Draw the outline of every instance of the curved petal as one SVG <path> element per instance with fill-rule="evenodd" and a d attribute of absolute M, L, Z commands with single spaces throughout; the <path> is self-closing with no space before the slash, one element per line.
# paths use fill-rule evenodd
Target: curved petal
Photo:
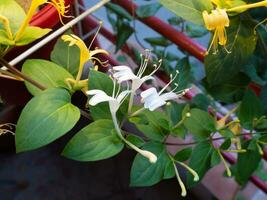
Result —
<path fill-rule="evenodd" d="M 154 80 L 155 78 L 149 75 L 147 75 L 141 78 L 141 79 L 143 83 L 148 80 Z"/>
<path fill-rule="evenodd" d="M 106 94 L 104 91 L 96 89 L 92 89 L 94 90 L 90 90 L 85 93 L 88 95 L 93 95 L 102 93 Z"/>
<path fill-rule="evenodd" d="M 166 101 L 165 101 L 161 99 L 154 99 L 154 100 L 146 104 L 145 103 L 145 108 L 147 108 L 151 111 L 153 111 L 162 106 L 166 104 Z"/>
<path fill-rule="evenodd" d="M 124 65 L 119 65 L 121 66 L 114 66 L 113 69 L 115 71 L 131 71 L 132 73 L 132 69 L 128 66 Z"/>
<path fill-rule="evenodd" d="M 90 53 L 90 57 L 92 57 L 97 54 L 104 54 L 109 55 L 109 54 L 106 50 L 102 49 L 97 49 L 93 50 L 90 50 L 89 53 Z"/>
<path fill-rule="evenodd" d="M 153 88 L 150 88 L 142 92 L 140 93 L 142 94 L 140 94 L 142 98 L 145 98 L 154 94 L 157 94 L 157 91 L 155 87 L 151 87 Z"/>
<path fill-rule="evenodd" d="M 165 93 L 161 95 L 160 94 L 160 98 L 165 101 L 167 101 L 179 98 L 179 97 L 176 93 L 172 92 L 167 92 L 169 93 Z"/>
<path fill-rule="evenodd" d="M 110 101 L 114 100 L 115 99 L 109 96 L 104 92 L 101 90 L 90 90 L 86 92 L 89 95 L 93 95 L 89 101 L 89 104 L 93 106 L 97 105 L 98 103 Z"/>

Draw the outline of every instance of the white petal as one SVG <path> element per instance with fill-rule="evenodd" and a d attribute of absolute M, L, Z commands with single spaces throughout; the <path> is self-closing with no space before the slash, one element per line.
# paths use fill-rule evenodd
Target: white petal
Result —
<path fill-rule="evenodd" d="M 91 90 L 85 92 L 87 93 L 85 94 L 89 95 L 93 95 L 97 94 L 102 93 L 106 94 L 104 91 L 96 89 Z"/>
<path fill-rule="evenodd" d="M 132 72 L 131 68 L 127 66 L 123 65 L 121 66 L 114 66 L 113 69 L 115 71 L 131 71 Z"/>
<path fill-rule="evenodd" d="M 165 93 L 161 95 L 160 94 L 160 98 L 165 101 L 174 100 L 172 99 L 177 99 L 179 96 L 173 92 L 167 92 L 169 93 Z"/>
<path fill-rule="evenodd" d="M 104 92 L 102 93 L 96 94 L 89 100 L 89 104 L 93 106 L 97 105 L 98 103 L 110 101 L 115 99 L 109 96 L 105 93 Z"/>
<path fill-rule="evenodd" d="M 137 78 L 132 79 L 132 89 L 134 92 L 140 88 L 140 87 L 143 83 L 143 82 L 139 77 L 135 77 Z"/>
<path fill-rule="evenodd" d="M 150 88 L 142 92 L 140 93 L 142 94 L 140 94 L 142 98 L 145 98 L 154 94 L 157 94 L 157 92 L 156 88 L 152 87 L 153 88 Z"/>
<path fill-rule="evenodd" d="M 151 102 L 148 108 L 149 108 L 150 111 L 153 111 L 162 106 L 166 104 L 166 101 L 165 101 L 161 99 L 157 99 L 157 100 Z"/>
<path fill-rule="evenodd" d="M 148 80 L 154 80 L 155 78 L 149 75 L 143 77 L 140 79 L 144 82 L 143 83 Z"/>

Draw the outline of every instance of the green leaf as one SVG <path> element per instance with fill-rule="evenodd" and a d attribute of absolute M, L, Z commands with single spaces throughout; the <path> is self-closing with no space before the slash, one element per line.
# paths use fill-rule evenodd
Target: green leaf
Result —
<path fill-rule="evenodd" d="M 164 178 L 164 173 L 166 176 L 165 168 L 166 170 L 166 165 L 170 160 L 170 159 L 163 144 L 152 142 L 150 142 L 143 146 L 143 150 L 144 149 L 153 153 L 158 157 L 158 159 L 156 163 L 151 163 L 144 157 L 139 154 L 137 154 L 133 162 L 132 169 L 131 167 L 130 184 L 132 186 L 151 186 L 159 182 Z"/>
<path fill-rule="evenodd" d="M 188 36 L 192 38 L 197 38 L 202 37 L 208 33 L 207 28 L 206 30 L 203 26 L 199 26 L 194 24 L 189 23 L 187 24 L 186 25 L 185 29 L 187 36 Z"/>
<path fill-rule="evenodd" d="M 267 99 L 267 85 L 263 87 L 260 95 L 260 101 L 262 102 L 263 108 L 265 113 L 267 114 L 267 103 L 266 105 Z"/>
<path fill-rule="evenodd" d="M 183 19 L 179 17 L 174 16 L 174 17 L 169 18 L 168 20 L 169 24 L 175 26 L 179 26 L 183 21 Z"/>
<path fill-rule="evenodd" d="M 196 145 L 192 152 L 192 154 L 191 158 L 189 162 L 189 166 L 198 173 L 200 180 L 204 177 L 205 173 L 209 170 L 211 166 L 210 162 L 211 160 L 211 156 L 213 151 L 213 147 L 209 144 L 211 143 L 204 141 L 206 142 L 202 142 Z M 187 183 L 189 187 L 191 187 L 195 185 L 197 183 L 193 181 L 194 178 L 191 173 L 187 172 Z"/>
<path fill-rule="evenodd" d="M 229 149 L 231 145 L 231 139 L 229 138 L 227 139 L 220 145 L 220 149 L 225 150 Z"/>
<path fill-rule="evenodd" d="M 3 45 L 7 46 L 11 46 L 15 45 L 15 42 L 13 40 L 9 39 L 5 31 L 1 30 L 0 31 L 0 44 Z"/>
<path fill-rule="evenodd" d="M 94 161 L 106 159 L 111 157 L 119 153 L 123 148 L 124 144 L 119 138 L 116 133 L 112 120 L 106 120 L 98 120 L 92 123 L 85 127 L 76 134 L 69 142 L 64 149 L 62 154 L 68 158 L 80 161 Z"/>
<path fill-rule="evenodd" d="M 191 116 L 186 118 L 185 122 L 184 123 L 185 127 L 193 134 L 197 136 L 204 137 L 208 137 L 212 132 L 216 131 L 214 119 L 206 112 L 195 108 L 190 111 Z"/>
<path fill-rule="evenodd" d="M 17 32 L 20 27 L 26 16 L 25 12 L 24 11 L 20 5 L 14 0 L 1 0 L 0 7 L 1 15 L 7 18 L 9 21 L 11 29 L 13 36 Z M 3 29 L 3 26 L 1 22 L 0 25 L 0 29 Z"/>
<path fill-rule="evenodd" d="M 109 95 L 112 95 L 113 87 L 113 83 L 110 77 L 104 73 L 98 71 L 92 70 L 90 70 L 89 77 L 88 86 L 89 90 L 97 89 L 102 90 Z M 94 120 L 105 119 L 111 119 L 111 116 L 108 103 L 106 102 L 102 103 L 101 103 L 95 106 L 90 106 L 90 113 Z"/>
<path fill-rule="evenodd" d="M 204 23 L 202 15 L 202 12 L 205 10 L 209 11 L 212 10 L 213 7 L 210 1 L 204 0 L 160 0 L 160 3 L 165 7 L 173 12 L 178 16 L 182 17 L 184 19 L 192 22 L 199 25 L 203 25 Z"/>
<path fill-rule="evenodd" d="M 214 150 L 211 155 L 211 167 L 213 167 L 219 164 L 220 164 L 221 160 L 221 158 L 218 152 L 219 151 Z"/>
<path fill-rule="evenodd" d="M 56 43 L 52 52 L 51 53 L 50 57 L 52 61 L 62 67 L 63 67 L 74 76 L 78 75 L 77 74 L 80 62 L 80 52 L 79 48 L 75 45 L 71 46 L 69 46 L 69 44 L 65 42 L 60 38 L 59 38 Z M 69 34 L 73 33 L 71 31 L 68 31 L 64 34 Z"/>
<path fill-rule="evenodd" d="M 143 5 L 139 6 L 136 11 L 136 13 L 139 18 L 146 18 L 152 16 L 154 16 L 161 7 L 162 6 L 158 3 L 149 3 L 151 4 Z"/>
<path fill-rule="evenodd" d="M 242 21 L 238 18 L 233 19 L 235 20 L 231 20 L 231 26 L 227 30 L 227 36 L 228 38 L 226 48 L 232 52 L 228 54 L 222 46 L 219 47 L 219 52 L 216 54 L 210 53 L 206 56 L 205 61 L 205 66 L 207 78 L 208 83 L 212 86 L 221 84 L 229 80 L 235 76 L 242 68 L 245 65 L 255 49 L 257 41 L 257 37 L 254 33 L 254 24 L 252 24 L 248 21 Z"/>
<path fill-rule="evenodd" d="M 117 30 L 116 45 L 116 53 L 119 49 L 123 48 L 122 47 L 133 33 L 134 33 L 134 29 L 132 28 L 128 22 L 121 21 L 121 22 L 120 24 L 118 20 L 117 26 Z"/>
<path fill-rule="evenodd" d="M 179 104 L 175 102 L 170 102 L 170 105 L 169 103 L 167 107 L 166 105 L 166 109 L 168 116 L 168 117 L 171 123 L 171 126 L 175 126 L 181 119 L 182 121 L 182 112 L 185 106 L 185 104 Z"/>
<path fill-rule="evenodd" d="M 193 77 L 192 78 L 191 67 L 188 57 L 183 57 L 185 58 L 180 59 L 177 64 L 175 70 L 173 73 L 177 73 L 175 71 L 178 70 L 179 72 L 179 74 L 174 81 L 174 83 L 178 83 L 179 85 L 180 86 L 176 89 L 179 90 L 186 89 L 192 81 Z M 172 85 L 172 87 L 177 87 L 174 85 Z"/>
<path fill-rule="evenodd" d="M 68 85 L 64 81 L 68 78 L 72 78 L 73 80 L 73 76 L 67 71 L 63 68 L 49 61 L 38 59 L 31 59 L 29 60 L 28 60 L 24 63 L 22 68 L 22 72 L 32 78 L 32 79 L 37 81 L 43 85 L 47 88 L 54 88 L 59 87 L 68 88 Z M 36 95 L 42 92 L 41 91 L 41 90 L 37 88 L 37 87 L 28 82 L 25 82 L 27 88 L 30 92 L 31 94 Z"/>
<path fill-rule="evenodd" d="M 253 127 L 253 123 L 254 119 L 261 117 L 263 110 L 262 105 L 259 99 L 254 92 L 250 89 L 249 88 L 244 96 L 238 112 L 238 116 L 242 125 L 243 126 L 249 129 L 252 129 Z"/>
<path fill-rule="evenodd" d="M 175 168 L 174 170 L 173 162 L 170 160 L 166 163 L 165 168 L 164 175 L 163 179 L 169 179 L 174 177 L 175 175 Z"/>
<path fill-rule="evenodd" d="M 189 159 L 192 153 L 192 148 L 190 147 L 186 148 L 185 148 L 179 151 L 175 154 L 174 159 L 178 161 L 183 162 Z"/>
<path fill-rule="evenodd" d="M 150 44 L 152 46 L 159 46 L 166 47 L 172 44 L 171 43 L 171 42 L 165 38 L 163 37 L 151 37 L 147 38 L 144 38 L 144 40 Z"/>
<path fill-rule="evenodd" d="M 217 100 L 219 100 L 226 103 L 232 103 L 241 100 L 250 81 L 249 77 L 242 73 L 239 73 L 229 80 L 222 83 L 223 84 L 215 85 L 213 86 L 204 81 L 204 85 L 209 94 L 210 94 Z"/>
<path fill-rule="evenodd" d="M 142 147 L 145 143 L 145 141 L 140 137 L 136 135 L 132 134 L 128 135 L 127 134 L 126 140 L 130 142 L 136 146 L 138 147 Z"/>
<path fill-rule="evenodd" d="M 106 7 L 115 13 L 119 16 L 129 20 L 131 21 L 132 19 L 132 17 L 125 9 L 118 5 L 113 3 L 108 3 L 104 6 Z"/>
<path fill-rule="evenodd" d="M 219 130 L 219 133 L 224 137 L 230 137 L 228 138 L 234 137 L 234 133 L 230 130 L 226 128 L 227 129 L 223 129 Z"/>
<path fill-rule="evenodd" d="M 250 77 L 251 81 L 259 85 L 265 85 L 266 83 L 266 81 L 265 81 L 260 77 L 258 72 L 257 71 L 257 67 L 262 65 L 260 64 L 262 63 L 259 63 L 257 58 L 254 53 L 254 56 L 250 59 L 249 63 L 244 66 L 243 70 L 246 75 Z"/>
<path fill-rule="evenodd" d="M 28 44 L 36 40 L 41 38 L 49 33 L 52 29 L 43 29 L 38 27 L 30 26 L 28 28 L 27 26 L 23 34 L 21 39 L 17 41 L 16 41 L 15 45 L 18 46 L 23 46 Z"/>
<path fill-rule="evenodd" d="M 265 118 L 261 119 L 257 122 L 257 123 L 255 127 L 257 130 L 262 130 L 267 129 L 267 119 Z"/>
<path fill-rule="evenodd" d="M 17 124 L 15 137 L 16 147 L 16 152 L 22 152 L 35 149 L 41 147 L 50 143 L 62 136 L 67 132 L 72 129 L 80 117 L 80 112 L 78 108 L 71 104 L 71 97 L 69 93 L 65 89 L 59 88 L 52 88 L 44 91 L 32 99 L 25 107 L 22 112 L 20 116 Z"/>
<path fill-rule="evenodd" d="M 206 95 L 202 94 L 196 94 L 198 95 L 194 96 L 191 102 L 192 104 L 198 108 L 203 110 L 206 111 L 207 111 L 209 106 L 211 105 L 211 101 Z"/>
<path fill-rule="evenodd" d="M 166 116 L 159 112 L 155 111 L 151 112 L 152 111 L 143 111 L 138 117 L 134 117 L 129 119 L 130 121 L 131 122 L 135 124 L 138 130 L 139 130 L 147 137 L 153 140 L 159 141 L 163 141 L 167 134 L 169 129 L 169 125 Z"/>
<path fill-rule="evenodd" d="M 244 185 L 246 184 L 252 174 L 257 168 L 259 164 L 261 159 L 261 155 L 259 153 L 257 149 L 253 150 L 249 149 L 248 148 L 246 153 L 238 154 L 238 158 L 237 160 L 235 178 L 238 183 L 243 186 Z M 249 143 L 247 141 L 242 148 L 246 148 L 247 147 Z"/>
<path fill-rule="evenodd" d="M 261 136 L 258 140 L 263 143 L 266 144 L 267 144 L 267 135 L 262 135 L 264 136 Z"/>

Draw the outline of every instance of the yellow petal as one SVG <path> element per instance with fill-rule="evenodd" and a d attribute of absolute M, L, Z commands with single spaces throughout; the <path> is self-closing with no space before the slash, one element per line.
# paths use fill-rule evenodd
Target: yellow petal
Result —
<path fill-rule="evenodd" d="M 4 27 L 6 31 L 6 33 L 9 39 L 12 40 L 13 39 L 13 35 L 11 29 L 9 21 L 6 17 L 0 14 L 0 22 L 2 22 Z"/>
<path fill-rule="evenodd" d="M 25 30 L 27 26 L 29 26 L 30 21 L 35 13 L 38 7 L 42 5 L 48 1 L 46 0 L 33 0 L 30 7 L 25 19 L 24 20 L 17 33 L 16 34 L 15 41 L 18 41 L 22 37 Z"/>

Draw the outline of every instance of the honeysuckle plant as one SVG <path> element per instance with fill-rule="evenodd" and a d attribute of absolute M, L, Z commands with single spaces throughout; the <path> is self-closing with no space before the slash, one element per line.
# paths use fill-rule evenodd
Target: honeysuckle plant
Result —
<path fill-rule="evenodd" d="M 50 1 L 46 0 L 33 0 L 27 13 L 25 13 L 23 9 L 17 4 L 15 0 L 3 0 L 0 4 L 1 11 L 0 18 L 1 25 L 0 34 L 0 43 L 3 49 L 0 53 L 1 56 L 11 48 L 15 46 L 22 46 L 30 43 L 42 37 L 51 31 L 51 29 L 43 29 L 39 27 L 30 26 L 30 22 L 33 16 L 41 5 L 50 4 L 54 6 L 58 11 L 61 22 L 63 17 L 70 17 L 65 14 L 68 12 L 68 6 L 65 5 L 65 1 L 63 0 L 58 1 L 54 0 Z"/>
<path fill-rule="evenodd" d="M 110 158 L 120 153 L 125 146 L 137 153 L 133 161 L 129 182 L 131 186 L 151 186 L 165 179 L 177 178 L 181 196 L 187 196 L 187 187 L 193 186 L 203 178 L 208 170 L 221 163 L 225 166 L 226 175 L 234 178 L 242 187 L 248 182 L 249 178 L 258 168 L 264 153 L 264 147 L 267 143 L 266 92 L 265 88 L 260 99 L 252 90 L 247 88 L 248 82 L 238 67 L 247 62 L 248 57 L 253 54 L 257 44 L 262 21 L 251 21 L 248 11 L 252 8 L 265 6 L 266 0 L 255 3 L 249 3 L 239 0 L 224 1 L 220 0 L 160 0 L 162 4 L 174 11 L 186 20 L 199 24 L 213 33 L 210 44 L 216 54 L 206 54 L 206 76 L 202 82 L 206 93 L 196 95 L 190 103 L 184 97 L 193 84 L 191 64 L 189 57 L 181 58 L 173 54 L 167 54 L 165 50 L 159 50 L 159 46 L 166 48 L 171 43 L 161 38 L 146 40 L 155 46 L 153 50 L 146 50 L 141 55 L 135 52 L 138 65 L 137 74 L 132 67 L 126 65 L 112 66 L 96 57 L 100 54 L 107 55 L 111 53 L 103 49 L 87 47 L 81 38 L 70 32 L 65 33 L 57 42 L 51 54 L 50 60 L 30 59 L 25 61 L 20 72 L 9 66 L 12 71 L 2 72 L 2 77 L 6 76 L 25 82 L 26 87 L 33 97 L 24 108 L 16 125 L 7 123 L 0 125 L 0 135 L 11 133 L 15 134 L 16 152 L 20 153 L 36 149 L 47 145 L 68 133 L 78 123 L 81 116 L 87 119 L 88 124 L 76 133 L 63 149 L 62 155 L 75 161 L 91 162 Z M 3 56 L 12 46 L 21 46 L 26 37 L 30 39 L 25 44 L 37 39 L 47 31 L 29 25 L 30 20 L 39 6 L 47 3 L 55 6 L 61 18 L 66 17 L 68 8 L 62 0 L 56 1 L 35 0 L 26 15 L 13 0 L 0 2 L 0 8 L 6 12 L 0 13 L 0 42 Z M 214 99 L 218 99 L 225 103 L 231 103 L 231 109 L 220 118 L 215 114 L 220 111 Z M 164 70 L 169 74 L 169 80 L 165 85 L 157 81 L 156 75 Z M 237 155 L 237 163 L 231 167 L 224 156 L 225 152 Z M 77 105 L 72 102 L 72 97 L 80 92 L 87 101 Z M 119 10 L 123 26 L 129 27 L 125 20 L 133 20 L 123 11 Z M 181 177 L 177 165 L 186 170 L 186 180 Z M 108 68 L 108 73 L 98 72 L 98 65 Z M 180 147 L 176 152 L 170 152 L 169 145 Z M 119 7 L 109 4 L 108 8 L 118 11 Z M 0 61 L 1 65 L 9 65 L 1 56 Z M 10 9 L 18 9 L 17 13 L 12 17 Z M 174 66 L 166 67 L 166 62 L 175 62 Z M 189 135 L 193 137 L 189 144 L 185 141 Z M 34 31 L 38 29 L 43 34 L 37 35 Z M 139 11 L 138 17 L 142 17 L 142 13 L 145 9 Z M 234 77 L 234 81 L 227 82 L 229 77 Z M 179 142 L 167 140 L 174 137 Z M 154 55 L 163 57 L 156 60 Z M 238 90 L 233 85 L 238 84 Z M 118 31 L 118 35 L 125 32 Z M 143 17 L 149 16 L 143 13 Z M 90 65 L 89 70 L 85 69 Z"/>

